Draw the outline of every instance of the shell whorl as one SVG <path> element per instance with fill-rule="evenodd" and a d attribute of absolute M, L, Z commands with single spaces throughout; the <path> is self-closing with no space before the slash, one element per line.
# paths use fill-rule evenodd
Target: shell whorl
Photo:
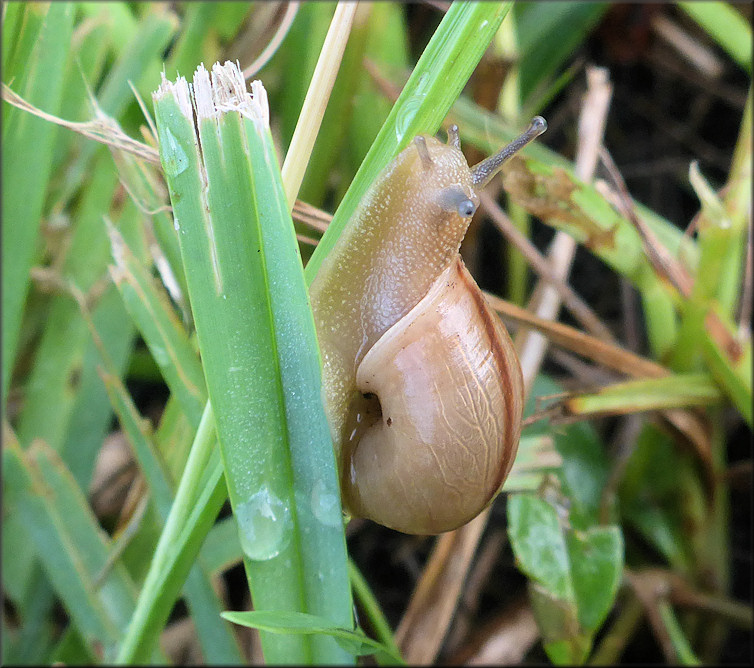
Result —
<path fill-rule="evenodd" d="M 426 296 L 375 344 L 358 367 L 356 381 L 358 391 L 378 398 L 381 411 L 352 446 L 342 484 L 346 505 L 356 514 L 403 532 L 428 535 L 453 529 L 473 518 L 493 499 L 511 467 L 518 445 L 523 398 L 521 370 L 509 336 L 458 257 L 439 277 Z"/>

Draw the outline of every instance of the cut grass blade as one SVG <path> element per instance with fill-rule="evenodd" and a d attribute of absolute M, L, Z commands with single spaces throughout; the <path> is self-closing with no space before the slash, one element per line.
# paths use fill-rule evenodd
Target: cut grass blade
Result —
<path fill-rule="evenodd" d="M 266 96 L 261 84 L 254 84 L 255 98 L 246 93 L 241 73 L 231 64 L 213 67 L 213 84 L 202 66 L 196 71 L 194 89 L 198 128 L 194 126 L 189 89 L 183 78 L 174 85 L 164 81 L 154 97 L 163 163 L 174 209 L 208 390 L 213 405 L 230 499 L 236 516 L 255 608 L 296 610 L 324 616 L 339 626 L 350 627 L 352 620 L 337 478 L 329 430 L 321 405 L 319 356 L 294 233 L 268 128 Z M 348 661 L 348 656 L 330 638 L 284 638 L 262 634 L 267 661 Z"/>

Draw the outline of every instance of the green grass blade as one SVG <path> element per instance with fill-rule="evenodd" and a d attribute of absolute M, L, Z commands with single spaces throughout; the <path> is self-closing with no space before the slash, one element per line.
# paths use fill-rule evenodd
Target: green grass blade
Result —
<path fill-rule="evenodd" d="M 27 9 L 25 5 L 21 3 L 10 3 L 4 5 L 2 9 L 2 58 L 1 60 L 3 71 L 2 70 L 3 81 L 7 81 L 9 77 L 6 77 L 8 65 L 13 60 L 12 55 L 16 46 L 20 32 L 20 27 L 24 19 L 24 15 Z"/>
<path fill-rule="evenodd" d="M 166 193 L 164 184 L 156 169 L 152 165 L 148 165 L 128 154 L 112 152 L 120 179 L 127 189 L 131 197 L 143 212 L 148 212 L 147 228 L 151 227 L 163 257 L 154 259 L 165 286 L 169 288 L 172 298 L 182 310 L 188 310 L 187 301 L 187 288 L 180 253 L 180 248 L 172 217 L 164 205 Z"/>
<path fill-rule="evenodd" d="M 279 100 L 273 100 L 273 107 L 279 110 L 279 119 L 283 145 L 288 147 L 292 138 L 306 94 L 336 6 L 336 2 L 318 2 L 314 3 L 303 3 L 299 8 L 284 42 L 287 47 L 279 53 L 281 73 L 284 82 L 279 91 Z"/>
<path fill-rule="evenodd" d="M 133 615 L 130 620 L 116 659 L 119 664 L 146 662 L 152 648 L 156 643 L 193 564 L 201 546 L 227 496 L 213 428 L 214 416 L 208 403 L 195 438 L 162 533 L 156 548 Z M 207 484 L 202 485 L 204 471 Z"/>
<path fill-rule="evenodd" d="M 185 13 L 182 20 L 182 29 L 164 70 L 168 78 L 189 74 L 201 62 L 213 62 L 220 56 L 220 45 L 218 41 L 218 32 L 236 35 L 247 14 L 251 9 L 250 4 L 246 9 L 240 8 L 234 3 L 203 2 L 199 3 L 188 3 L 183 6 Z"/>
<path fill-rule="evenodd" d="M 334 459 L 328 429 L 320 401 L 320 376 L 318 350 L 294 234 L 267 125 L 266 95 L 260 85 L 252 101 L 230 65 L 212 70 L 234 93 L 223 105 L 245 112 L 216 113 L 208 76 L 201 67 L 195 76 L 201 156 L 198 150 L 186 82 L 164 83 L 155 96 L 162 160 L 171 193 L 209 394 L 213 405 L 230 498 L 237 520 L 254 602 L 256 609 L 287 609 L 321 614 L 346 627 L 351 624 L 351 607 Z M 345 661 L 347 657 L 330 638 L 282 638 L 262 635 L 267 661 Z"/>
<path fill-rule="evenodd" d="M 193 427 L 197 429 L 207 397 L 202 368 L 195 349 L 184 327 L 179 321 L 167 296 L 143 264 L 138 261 L 116 229 L 109 227 L 116 267 L 111 267 L 111 274 L 126 307 L 159 367 L 171 392 L 179 402 Z"/>
<path fill-rule="evenodd" d="M 423 53 L 344 197 L 332 221 L 308 263 L 305 271 L 307 282 L 311 283 L 321 263 L 347 224 L 366 191 L 384 167 L 415 135 L 423 132 L 434 133 L 457 97 L 495 34 L 510 7 L 510 3 L 489 3 L 457 2 L 452 4 Z"/>
<path fill-rule="evenodd" d="M 368 31 L 365 39 L 364 56 L 376 65 L 383 72 L 392 79 L 397 79 L 409 66 L 407 29 L 402 5 L 395 3 L 372 3 L 368 23 Z M 391 110 L 391 104 L 379 90 L 371 77 L 365 76 L 360 79 L 353 101 L 353 110 L 348 130 L 349 176 L 342 187 L 344 192 L 370 148 Z"/>
<path fill-rule="evenodd" d="M 364 76 L 363 62 L 367 32 L 367 20 L 371 7 L 364 3 L 356 12 L 349 37 L 327 105 L 307 167 L 298 198 L 316 206 L 322 206 L 332 172 L 339 169 L 347 132 L 353 113 L 352 102 L 356 88 Z M 319 3 L 312 3 L 312 7 L 325 7 Z M 304 81 L 312 81 L 309 75 Z"/>
<path fill-rule="evenodd" d="M 702 341 L 702 353 L 710 371 L 749 425 L 752 426 L 752 350 L 751 339 L 740 340 L 732 323 L 713 305 L 707 312 L 703 320 Z"/>
<path fill-rule="evenodd" d="M 202 549 L 202 556 L 210 573 L 214 575 L 221 573 L 242 560 L 243 554 L 238 535 L 237 527 L 234 518 L 229 517 L 217 522 L 208 535 Z"/>
<path fill-rule="evenodd" d="M 88 488 L 97 454 L 110 426 L 112 411 L 97 370 L 100 359 L 100 354 L 94 341 L 86 335 L 80 357 L 76 356 L 76 366 L 80 362 L 80 377 L 67 420 L 66 434 L 61 449 L 61 455 L 82 489 Z M 114 286 L 109 285 L 92 306 L 92 316 L 100 336 L 101 343 L 112 361 L 116 373 L 120 376 L 124 374 L 134 343 L 135 329 Z M 129 238 L 139 237 L 142 215 L 134 205 L 127 203 L 118 222 L 120 231 Z"/>
<path fill-rule="evenodd" d="M 116 52 L 116 60 L 106 77 L 96 96 L 98 108 L 106 114 L 120 121 L 129 104 L 134 104 L 131 81 L 139 91 L 147 81 L 150 87 L 159 68 L 156 63 L 161 62 L 163 53 L 178 26 L 175 14 L 158 8 L 149 13 L 137 24 L 137 28 L 121 51 Z M 99 147 L 95 142 L 88 142 L 81 145 L 81 150 L 66 172 L 59 196 L 62 203 L 71 198 L 84 180 L 86 174 L 92 170 L 91 162 Z"/>
<path fill-rule="evenodd" d="M 133 448 L 141 470 L 145 476 L 159 515 L 166 523 L 173 501 L 173 495 L 165 468 L 146 425 L 139 415 L 125 387 L 119 377 L 111 372 L 103 371 L 103 378 L 112 404 L 119 421 Z M 214 664 L 237 664 L 243 661 L 235 640 L 228 625 L 222 622 L 219 615 L 222 610 L 222 606 L 201 563 L 195 563 L 188 572 L 185 587 L 186 598 L 197 630 L 197 634 L 206 662 Z M 105 360 L 107 366 L 113 366 Z"/>
<path fill-rule="evenodd" d="M 105 3 L 87 2 L 79 3 L 79 8 L 84 17 L 104 22 L 111 27 L 111 36 L 115 53 L 119 54 L 123 51 L 139 29 L 139 23 L 133 11 L 127 2 L 114 1 Z"/>
<path fill-rule="evenodd" d="M 405 665 L 399 654 L 388 647 L 368 637 L 359 629 L 354 630 L 335 626 L 326 618 L 310 614 L 292 611 L 252 611 L 248 612 L 224 612 L 223 617 L 237 624 L 277 634 L 326 635 L 332 636 L 350 653 L 356 656 L 377 654 L 379 665 Z"/>
<path fill-rule="evenodd" d="M 97 370 L 99 354 L 93 341 L 88 338 L 82 350 L 80 380 L 70 412 L 65 440 L 59 452 L 82 489 L 88 489 L 97 455 L 111 426 L 112 411 Z M 115 371 L 119 376 L 124 375 L 133 346 L 136 331 L 114 287 L 110 286 L 96 305 L 92 317 L 100 334 L 103 346 L 112 360 Z"/>
<path fill-rule="evenodd" d="M 78 305 L 69 294 L 59 294 L 54 297 L 27 387 L 26 401 L 19 419 L 18 436 L 24 447 L 35 438 L 40 438 L 59 451 L 64 442 L 79 383 L 84 350 L 88 335 L 85 324 L 80 317 Z M 85 294 L 104 274 L 109 257 L 109 245 L 102 223 L 102 215 L 110 210 L 117 177 L 108 152 L 102 148 L 94 165 L 94 173 L 73 222 L 73 236 L 63 271 L 66 278 Z"/>
<path fill-rule="evenodd" d="M 389 651 L 392 656 L 400 658 L 401 654 L 393 636 L 393 632 L 365 578 L 353 561 L 349 559 L 349 573 L 354 593 L 366 615 L 378 639 Z M 376 659 L 380 662 L 380 656 Z"/>
<path fill-rule="evenodd" d="M 592 393 L 578 395 L 565 399 L 564 405 L 569 415 L 612 414 L 625 414 L 643 411 L 719 404 L 724 398 L 719 388 L 709 375 L 705 373 L 674 374 L 663 378 L 634 380 L 613 384 Z"/>
<path fill-rule="evenodd" d="M 669 602 L 664 598 L 657 601 L 657 609 L 660 619 L 666 630 L 670 641 L 675 652 L 679 665 L 686 666 L 698 666 L 703 664 L 695 654 L 681 624 L 678 620 Z"/>
<path fill-rule="evenodd" d="M 14 438 L 5 438 L 8 447 L 4 452 L 3 464 L 6 471 L 6 499 L 24 519 L 26 527 L 33 539 L 46 572 L 77 626 L 92 650 L 96 651 L 95 643 L 104 648 L 106 660 L 111 657 L 116 643 L 134 608 L 135 589 L 122 566 L 116 565 L 98 589 L 94 583 L 108 559 L 108 543 L 82 492 L 56 453 L 40 440 L 24 454 Z"/>
<path fill-rule="evenodd" d="M 534 93 L 553 79 L 562 65 L 585 40 L 591 30 L 609 7 L 609 3 L 595 2 L 567 2 L 528 2 L 516 3 L 516 13 L 519 49 L 521 98 L 524 106 L 528 106 Z"/>
<path fill-rule="evenodd" d="M 43 120 L 3 104 L 2 180 L 3 186 L 2 209 L 2 391 L 1 402 L 5 405 L 21 324 L 21 319 L 29 282 L 29 271 L 33 261 L 43 204 L 49 178 L 57 128 Z M 73 3 L 55 3 L 47 6 L 46 14 L 34 41 L 35 47 L 28 60 L 24 61 L 25 81 L 16 81 L 14 87 L 25 99 L 51 113 L 56 113 L 61 102 L 63 75 L 71 38 L 74 9 Z M 38 10 L 29 6 L 28 11 L 33 12 Z"/>
<path fill-rule="evenodd" d="M 58 116 L 69 121 L 85 121 L 91 117 L 88 84 L 100 80 L 107 64 L 107 59 L 112 47 L 112 38 L 113 26 L 102 18 L 90 22 L 78 23 L 73 33 L 71 47 L 74 57 L 69 59 L 64 77 L 63 95 Z M 60 170 L 75 152 L 80 149 L 80 137 L 74 133 L 61 131 L 58 135 L 54 157 L 54 170 Z M 53 193 L 50 199 L 55 199 Z"/>

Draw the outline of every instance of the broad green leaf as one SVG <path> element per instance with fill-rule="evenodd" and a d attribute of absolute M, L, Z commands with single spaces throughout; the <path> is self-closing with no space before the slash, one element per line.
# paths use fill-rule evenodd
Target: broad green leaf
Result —
<path fill-rule="evenodd" d="M 542 422 L 536 423 L 526 430 L 526 434 L 541 434 L 551 437 L 562 460 L 557 470 L 557 475 L 564 495 L 568 500 L 569 524 L 576 529 L 585 530 L 598 524 L 603 490 L 609 476 L 609 463 L 602 444 L 593 426 L 584 422 L 560 425 L 553 427 Z M 535 381 L 534 387 L 531 393 L 525 414 L 530 415 L 534 410 L 537 397 L 560 394 L 564 389 L 545 374 L 540 374 Z"/>
<path fill-rule="evenodd" d="M 527 494 L 518 494 L 511 497 L 508 502 L 508 531 L 519 568 L 530 578 L 540 583 L 553 597 L 571 604 L 575 603 L 575 595 L 571 578 L 568 552 L 564 535 L 557 512 L 548 502 L 535 496 Z"/>
<path fill-rule="evenodd" d="M 568 531 L 566 538 L 571 574 L 577 605 L 579 622 L 582 628 L 588 631 L 596 631 L 605 619 L 613 604 L 621 580 L 623 560 L 623 543 L 620 529 L 614 525 L 610 527 L 594 527 L 586 531 Z"/>
<path fill-rule="evenodd" d="M 704 528 L 709 509 L 702 481 L 699 477 L 697 464 L 689 453 L 680 451 L 671 436 L 651 424 L 646 424 L 640 434 L 626 467 L 619 491 L 621 513 L 625 523 L 633 524 L 654 549 L 658 550 L 673 568 L 684 574 L 691 575 L 696 558 L 692 535 L 697 532 L 705 533 Z"/>
<path fill-rule="evenodd" d="M 512 496 L 508 503 L 509 535 L 518 566 L 530 579 L 530 594 L 535 617 L 542 632 L 545 649 L 555 663 L 580 663 L 584 661 L 591 647 L 591 640 L 611 609 L 620 582 L 623 566 L 623 543 L 619 527 L 593 527 L 584 531 L 570 528 L 567 523 L 565 509 L 557 509 L 548 502 L 533 495 L 521 494 Z"/>

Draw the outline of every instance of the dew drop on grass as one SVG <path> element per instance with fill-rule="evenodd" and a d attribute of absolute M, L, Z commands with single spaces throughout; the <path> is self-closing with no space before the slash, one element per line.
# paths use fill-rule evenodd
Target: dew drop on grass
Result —
<path fill-rule="evenodd" d="M 400 144 L 406 134 L 410 129 L 413 120 L 424 99 L 425 95 L 414 95 L 406 101 L 400 110 L 397 116 L 395 125 L 396 137 Z"/>
<path fill-rule="evenodd" d="M 327 526 L 337 526 L 342 523 L 342 515 L 338 498 L 334 490 L 328 490 L 323 480 L 318 480 L 313 487 L 311 502 L 313 515 L 322 523 Z"/>
<path fill-rule="evenodd" d="M 262 561 L 270 559 L 278 555 L 285 546 L 290 536 L 292 529 L 289 507 L 266 487 L 265 487 L 235 508 L 235 515 L 238 523 L 241 546 L 246 555 L 253 560 Z"/>

